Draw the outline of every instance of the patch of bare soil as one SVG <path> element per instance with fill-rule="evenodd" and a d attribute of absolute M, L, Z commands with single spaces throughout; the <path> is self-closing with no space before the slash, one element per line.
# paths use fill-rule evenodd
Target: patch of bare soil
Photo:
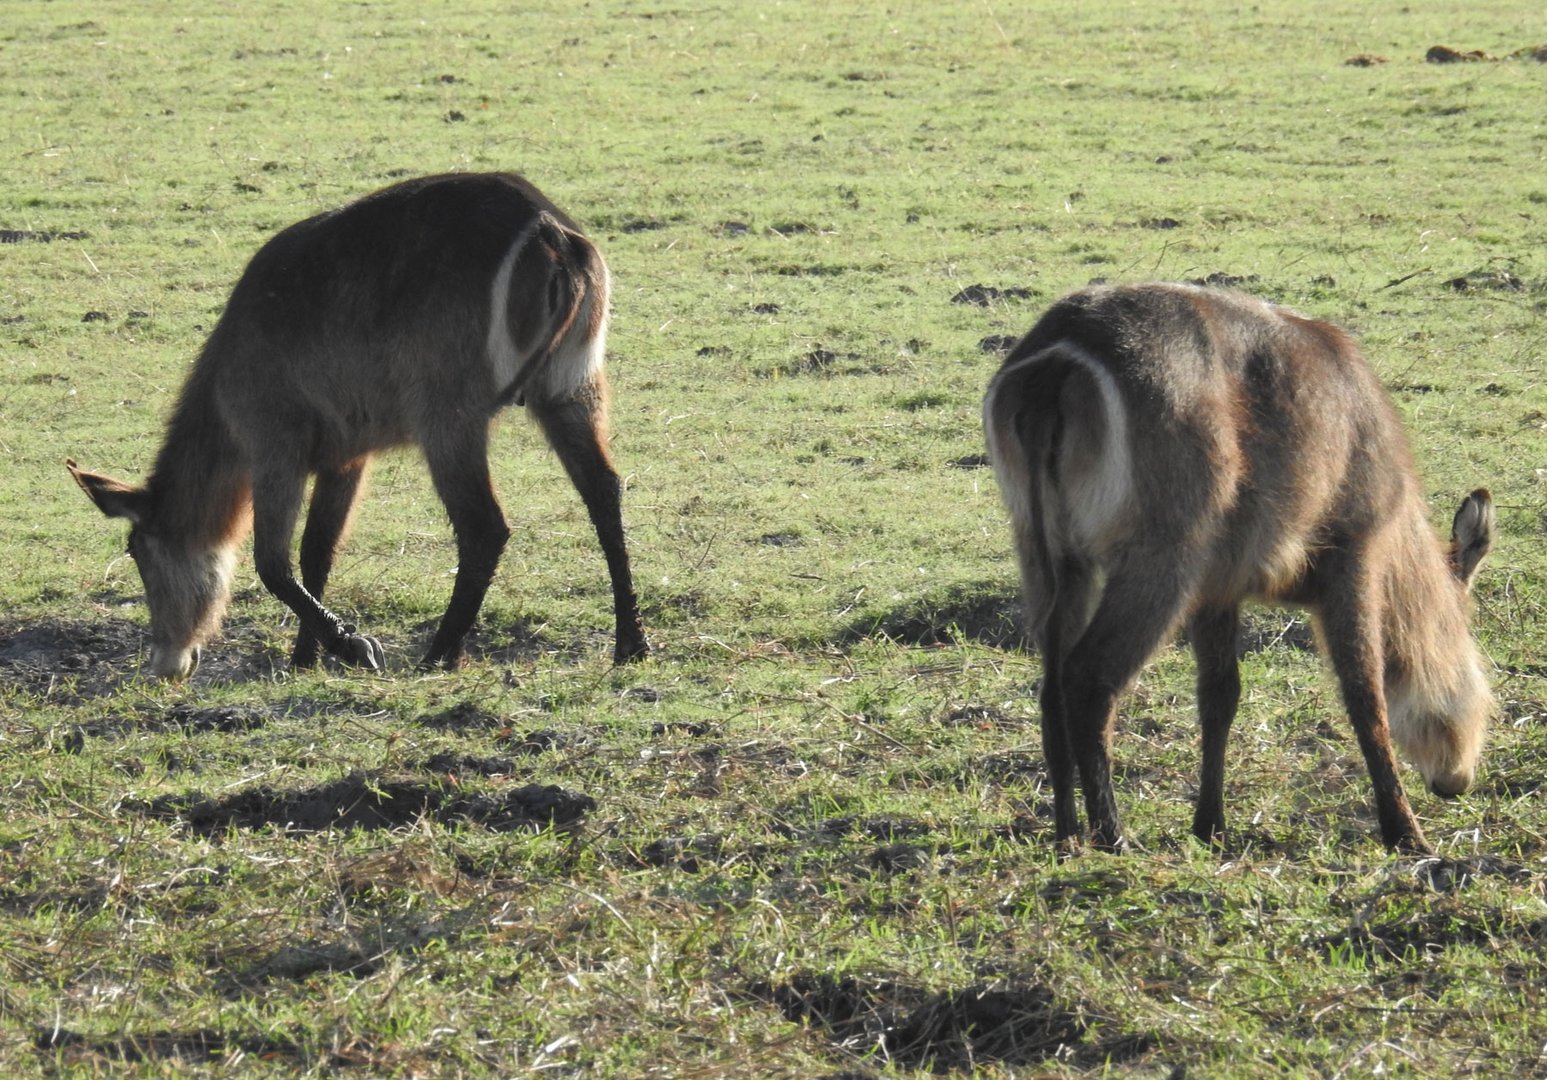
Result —
<path fill-rule="evenodd" d="M 136 672 L 144 631 L 126 620 L 87 621 L 46 619 L 25 623 L 0 624 L 0 684 L 50 701 L 67 704 L 115 692 L 121 683 Z"/>
<path fill-rule="evenodd" d="M 988 335 L 978 341 L 978 349 L 985 353 L 994 353 L 1007 354 L 1019 340 L 1017 336 L 1002 334 Z"/>
<path fill-rule="evenodd" d="M 530 784 L 499 794 L 468 794 L 436 784 L 357 771 L 327 785 L 301 790 L 282 790 L 263 785 L 221 799 L 195 793 L 164 796 L 147 803 L 124 805 L 156 819 L 181 821 L 191 831 L 212 838 L 231 828 L 258 829 L 269 827 L 308 833 L 333 829 L 395 829 L 426 818 L 447 824 L 472 823 L 497 832 L 573 826 L 598 805 L 592 797 L 553 785 Z"/>
<path fill-rule="evenodd" d="M 140 676 L 146 637 L 144 628 L 127 619 L 98 620 L 41 619 L 29 622 L 0 623 L 0 685 L 58 704 L 73 704 L 120 692 L 124 683 Z M 282 664 L 280 657 L 267 650 L 253 623 L 240 619 L 229 620 L 222 637 L 204 650 L 203 659 L 191 681 L 195 684 L 224 684 L 248 682 L 271 677 Z"/>
<path fill-rule="evenodd" d="M 1056 1057 L 1081 1065 L 1130 1062 L 1152 1052 L 1157 1040 L 1147 1035 L 1123 1037 L 1094 1044 L 1085 1043 L 1089 1027 L 1078 1012 L 1060 1008 L 1051 990 L 1031 983 L 977 984 L 962 989 L 933 993 L 889 979 L 806 973 L 778 986 L 760 982 L 747 988 L 750 997 L 776 1007 L 788 1020 L 821 1029 L 841 1048 L 863 1055 L 878 1049 L 895 1065 L 939 1074 L 994 1065 L 1033 1066 Z"/>
<path fill-rule="evenodd" d="M 1367 68 L 1381 65 L 1388 62 L 1388 58 L 1377 54 L 1367 53 L 1362 53 L 1348 58 L 1343 62 L 1345 66 Z"/>

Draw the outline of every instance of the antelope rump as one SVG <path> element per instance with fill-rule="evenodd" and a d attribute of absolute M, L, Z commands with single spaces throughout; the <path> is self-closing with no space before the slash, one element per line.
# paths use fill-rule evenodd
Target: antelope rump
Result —
<path fill-rule="evenodd" d="M 1461 503 L 1448 547 L 1434 537 L 1403 427 L 1373 370 L 1342 329 L 1238 293 L 1190 286 L 1154 284 L 1089 288 L 1059 300 L 1013 349 L 989 386 L 983 409 L 989 452 L 1010 518 L 1019 563 L 1027 639 L 1043 660 L 1041 724 L 1059 843 L 1072 846 L 1082 834 L 1073 792 L 1077 767 L 1094 844 L 1112 850 L 1124 844 L 1113 792 L 1109 751 L 1117 704 L 1150 657 L 1185 625 L 1195 658 L 1203 760 L 1192 832 L 1205 842 L 1224 843 L 1223 754 L 1240 695 L 1237 652 L 1240 605 L 1255 599 L 1307 608 L 1337 681 L 1372 780 L 1381 833 L 1388 848 L 1429 851 L 1403 790 L 1392 748 L 1393 736 L 1437 795 L 1456 795 L 1471 785 L 1493 706 L 1481 658 L 1468 629 L 1470 583 L 1492 540 L 1493 512 L 1488 492 L 1478 488 Z"/>

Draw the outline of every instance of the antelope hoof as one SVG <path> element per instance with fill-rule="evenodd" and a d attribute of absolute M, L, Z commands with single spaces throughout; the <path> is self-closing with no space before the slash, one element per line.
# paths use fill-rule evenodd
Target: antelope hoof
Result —
<path fill-rule="evenodd" d="M 1115 830 L 1096 829 L 1092 832 L 1091 845 L 1094 849 L 1111 854 L 1121 855 L 1127 852 L 1129 845 L 1120 832 Z"/>
<path fill-rule="evenodd" d="M 1386 840 L 1386 847 L 1391 851 L 1397 854 L 1419 856 L 1433 856 L 1435 852 L 1421 832 L 1416 831 Z"/>
<path fill-rule="evenodd" d="M 439 669 L 454 671 L 461 669 L 464 665 L 464 658 L 459 648 L 458 651 L 442 654 L 433 651 L 425 656 L 418 665 L 420 671 L 429 672 Z"/>
<path fill-rule="evenodd" d="M 383 647 L 377 639 L 361 634 L 349 634 L 340 639 L 334 651 L 341 661 L 351 666 L 366 668 L 373 671 L 382 671 L 385 667 L 385 655 Z"/>
<path fill-rule="evenodd" d="M 292 652 L 291 661 L 291 668 L 298 670 L 309 669 L 316 666 L 320 658 L 320 643 L 314 638 L 303 640 L 298 640 Z"/>
<path fill-rule="evenodd" d="M 649 643 L 642 635 L 637 640 L 626 643 L 621 641 L 615 646 L 614 661 L 616 665 L 623 665 L 641 660 L 648 656 L 651 650 Z"/>

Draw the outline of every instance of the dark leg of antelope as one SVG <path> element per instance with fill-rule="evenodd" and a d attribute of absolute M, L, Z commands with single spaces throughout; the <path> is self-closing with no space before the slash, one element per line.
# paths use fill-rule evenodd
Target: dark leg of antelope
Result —
<path fill-rule="evenodd" d="M 459 561 L 452 596 L 421 666 L 453 669 L 461 663 L 464 638 L 472 626 L 491 583 L 510 532 L 492 487 L 487 460 L 487 427 L 481 426 L 442 434 L 444 440 L 425 446 L 433 481 L 449 515 L 456 538 Z"/>
<path fill-rule="evenodd" d="M 300 547 L 301 584 L 318 602 L 322 600 L 340 539 L 349 521 L 365 471 L 366 460 L 360 459 L 334 471 L 321 472 L 317 475 Z M 314 666 L 319 658 L 320 642 L 303 624 L 298 634 L 291 658 L 292 667 L 298 669 Z"/>
<path fill-rule="evenodd" d="M 582 498 L 598 536 L 609 570 L 614 600 L 616 630 L 614 659 L 618 665 L 642 658 L 650 652 L 633 586 L 621 512 L 621 480 L 613 467 L 605 442 L 601 399 L 592 393 L 576 399 L 562 402 L 532 401 L 529 406 Z"/>
<path fill-rule="evenodd" d="M 289 550 L 304 488 L 305 471 L 280 461 L 270 461 L 253 476 L 254 548 L 256 568 L 265 587 L 297 615 L 301 632 L 316 638 L 327 651 L 346 663 L 380 671 L 384 666 L 384 652 L 379 642 L 356 631 L 327 609 L 295 579 Z"/>
<path fill-rule="evenodd" d="M 1185 589 L 1180 577 L 1163 569 L 1177 562 L 1177 552 L 1168 552 L 1132 559 L 1131 569 L 1113 574 L 1104 586 L 1099 605 L 1081 637 L 1070 648 L 1062 668 L 1066 724 L 1080 774 L 1093 845 L 1102 850 L 1117 851 L 1125 847 L 1111 779 L 1110 742 L 1118 698 L 1128 688 L 1144 664 L 1173 631 L 1184 607 Z"/>
<path fill-rule="evenodd" d="M 1192 832 L 1200 841 L 1222 847 L 1226 837 L 1222 794 L 1225 764 L 1225 752 L 1230 728 L 1237 710 L 1241 688 L 1236 652 L 1239 623 L 1237 606 L 1225 610 L 1201 612 L 1192 620 L 1190 637 L 1197 665 L 1197 700 L 1202 733 L 1202 765 Z"/>
<path fill-rule="evenodd" d="M 1070 746 L 1063 673 L 1064 659 L 1072 641 L 1077 640 L 1085 626 L 1094 583 L 1085 567 L 1066 561 L 1045 585 L 1053 594 L 1053 602 L 1041 635 L 1044 670 L 1040 699 L 1043 750 L 1054 795 L 1055 841 L 1064 849 L 1076 845 L 1081 836 L 1081 826 L 1075 799 L 1075 762 Z"/>
<path fill-rule="evenodd" d="M 1433 854 L 1406 798 L 1391 745 L 1383 683 L 1383 651 L 1376 585 L 1367 583 L 1354 555 L 1331 551 L 1322 557 L 1317 571 L 1334 584 L 1322 591 L 1327 597 L 1320 612 L 1326 647 L 1373 784 L 1378 819 L 1384 844 L 1390 850 L 1421 854 Z"/>

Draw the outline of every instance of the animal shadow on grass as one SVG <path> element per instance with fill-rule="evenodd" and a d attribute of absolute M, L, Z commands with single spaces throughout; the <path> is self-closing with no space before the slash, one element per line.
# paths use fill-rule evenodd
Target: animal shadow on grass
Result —
<path fill-rule="evenodd" d="M 872 637 L 883 637 L 899 644 L 918 646 L 955 645 L 973 643 L 999 648 L 1015 648 L 1022 642 L 1015 601 L 1008 590 L 983 583 L 948 591 L 943 597 L 928 596 L 915 598 L 887 611 L 871 612 L 839 629 L 835 638 L 840 644 L 851 645 Z"/>
<path fill-rule="evenodd" d="M 932 993 L 897 981 L 817 972 L 798 974 L 784 984 L 755 983 L 747 988 L 748 997 L 776 1007 L 787 1019 L 823 1031 L 839 1048 L 863 1054 L 877 1049 L 891 1062 L 904 1068 L 943 1073 L 997 1064 L 1030 1067 L 1054 1058 L 1088 1066 L 1132 1062 L 1152 1052 L 1157 1040 L 1149 1034 L 1121 1036 L 1087 1044 L 1088 1026 L 1080 1012 L 1061 1008 L 1048 988 L 1030 983 L 979 984 L 960 989 Z"/>
<path fill-rule="evenodd" d="M 125 805 L 155 819 L 180 821 L 194 833 L 215 839 L 231 828 L 254 830 L 268 828 L 305 832 L 355 828 L 373 830 L 402 828 L 426 818 L 446 825 L 471 824 L 496 831 L 533 830 L 576 827 L 598 804 L 590 796 L 553 785 L 530 784 L 497 794 L 466 793 L 435 783 L 358 771 L 329 783 L 311 788 L 284 790 L 262 785 L 219 799 L 194 793 L 163 796 L 149 802 Z"/>
<path fill-rule="evenodd" d="M 267 1036 L 242 1037 L 207 1029 L 143 1032 L 131 1035 L 97 1036 L 53 1026 L 38 1028 L 33 1039 L 33 1047 L 43 1058 L 54 1060 L 71 1069 L 83 1069 L 93 1075 L 109 1075 L 124 1066 L 153 1063 L 169 1066 L 204 1067 L 236 1055 L 271 1063 L 288 1064 L 299 1070 L 319 1064 L 311 1054 L 294 1041 Z M 329 1068 L 361 1063 L 342 1053 L 334 1053 L 322 1063 Z"/>

